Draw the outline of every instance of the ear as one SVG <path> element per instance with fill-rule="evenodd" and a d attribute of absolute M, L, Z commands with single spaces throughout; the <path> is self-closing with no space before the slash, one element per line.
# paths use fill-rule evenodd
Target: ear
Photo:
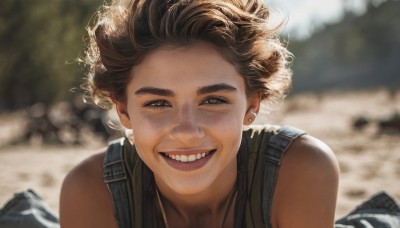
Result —
<path fill-rule="evenodd" d="M 132 124 L 131 124 L 129 115 L 127 109 L 126 104 L 121 102 L 116 102 L 116 108 L 118 115 L 120 121 L 123 126 L 128 129 L 132 129 Z"/>
<path fill-rule="evenodd" d="M 255 93 L 255 94 L 247 98 L 247 108 L 246 113 L 244 117 L 243 123 L 244 125 L 248 125 L 252 124 L 255 120 L 258 114 L 260 109 L 261 101 L 260 95 L 259 93 Z"/>

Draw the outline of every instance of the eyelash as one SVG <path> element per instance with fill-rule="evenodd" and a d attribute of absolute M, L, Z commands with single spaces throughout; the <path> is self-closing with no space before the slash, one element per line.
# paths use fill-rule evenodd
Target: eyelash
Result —
<path fill-rule="evenodd" d="M 168 101 L 164 100 L 152 100 L 154 101 L 150 101 L 144 104 L 143 107 L 147 107 L 153 109 L 161 109 L 169 107 L 173 107 L 172 106 Z M 201 105 L 212 105 L 229 104 L 228 100 L 222 97 L 208 97 L 202 101 Z"/>
<path fill-rule="evenodd" d="M 167 107 L 171 107 L 171 106 L 168 101 L 164 100 L 155 100 L 148 102 L 143 105 L 143 107 L 147 107 L 153 109 L 162 109 Z"/>
<path fill-rule="evenodd" d="M 226 101 L 228 100 L 222 97 L 209 97 L 205 99 L 202 103 L 202 104 L 215 105 L 223 104 L 227 104 L 230 102 Z M 210 103 L 210 100 L 214 100 L 214 102 Z M 206 103 L 207 102 L 209 103 Z"/>

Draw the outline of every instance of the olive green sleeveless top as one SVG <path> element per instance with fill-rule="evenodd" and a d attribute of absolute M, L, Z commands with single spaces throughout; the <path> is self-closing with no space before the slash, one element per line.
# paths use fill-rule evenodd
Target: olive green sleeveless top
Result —
<path fill-rule="evenodd" d="M 279 168 L 283 155 L 290 146 L 293 140 L 305 132 L 289 126 L 282 127 L 267 125 L 246 127 L 243 132 L 241 144 L 237 155 L 238 171 L 236 185 L 237 195 L 235 205 L 235 227 L 239 228 L 248 227 L 270 227 L 270 213 L 273 195 Z M 104 162 L 104 177 L 113 199 L 115 215 L 120 227 L 164 227 L 161 211 L 156 200 L 156 188 L 153 174 L 139 157 L 134 146 L 125 138 L 110 142 Z"/>

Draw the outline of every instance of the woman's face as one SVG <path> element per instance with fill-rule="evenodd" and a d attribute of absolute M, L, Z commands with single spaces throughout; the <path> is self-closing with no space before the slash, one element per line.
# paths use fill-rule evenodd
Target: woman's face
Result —
<path fill-rule="evenodd" d="M 120 119 L 124 126 L 132 129 L 136 148 L 140 157 L 153 172 L 157 183 L 165 185 L 175 192 L 182 194 L 192 194 L 206 189 L 219 180 L 223 179 L 223 175 L 236 175 L 236 157 L 241 139 L 243 124 L 247 124 L 250 111 L 258 109 L 259 102 L 257 98 L 251 99 L 246 97 L 244 79 L 238 74 L 233 66 L 225 60 L 213 46 L 201 41 L 187 47 L 171 48 L 161 48 L 147 55 L 141 63 L 132 69 L 131 73 L 132 79 L 127 87 L 127 104 L 117 104 Z"/>

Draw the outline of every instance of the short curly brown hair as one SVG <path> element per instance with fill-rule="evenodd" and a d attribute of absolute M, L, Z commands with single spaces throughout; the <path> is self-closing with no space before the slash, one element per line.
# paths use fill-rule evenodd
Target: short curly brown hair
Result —
<path fill-rule="evenodd" d="M 278 36 L 279 26 L 271 27 L 269 19 L 270 9 L 260 0 L 129 0 L 114 0 L 110 5 L 106 5 L 98 10 L 96 24 L 88 29 L 90 40 L 88 47 L 85 53 L 84 62 L 88 64 L 89 71 L 85 88 L 100 107 L 109 108 L 116 102 L 124 102 L 126 98 L 125 93 L 126 87 L 131 78 L 130 72 L 131 68 L 139 64 L 146 54 L 164 45 L 182 46 L 189 45 L 197 40 L 205 41 L 215 45 L 222 54 L 236 69 L 245 80 L 247 94 L 259 93 L 261 99 L 274 102 L 283 98 L 289 90 L 291 83 L 291 71 L 288 65 L 291 55 L 281 43 Z"/>

